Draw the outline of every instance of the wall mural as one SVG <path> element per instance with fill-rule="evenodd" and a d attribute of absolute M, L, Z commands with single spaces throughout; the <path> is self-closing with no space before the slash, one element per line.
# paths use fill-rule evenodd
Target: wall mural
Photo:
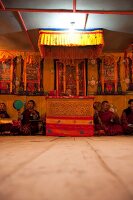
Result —
<path fill-rule="evenodd" d="M 111 56 L 106 56 L 102 57 L 102 59 L 97 58 L 97 69 L 98 81 L 97 90 L 97 94 L 105 94 L 109 95 L 118 94 L 123 94 L 122 88 L 121 84 L 120 73 L 121 57 L 119 57 L 117 61 L 115 60 L 114 56 L 110 55 Z"/>
<path fill-rule="evenodd" d="M 35 94 L 40 91 L 40 67 L 38 62 L 33 62 L 35 63 L 27 63 L 26 68 L 26 90 L 28 94 L 32 94 L 36 93 Z"/>
<path fill-rule="evenodd" d="M 57 87 L 58 95 L 61 96 L 66 95 L 71 96 L 69 95 L 76 96 L 86 96 L 86 76 L 85 78 L 86 71 L 85 60 L 73 60 L 69 59 L 67 60 L 57 60 L 56 63 L 56 75 Z"/>
<path fill-rule="evenodd" d="M 37 59 L 26 61 L 21 58 L 21 75 L 19 89 L 18 93 L 22 95 L 42 95 L 44 94 L 43 83 L 43 60 Z"/>
<path fill-rule="evenodd" d="M 0 94 L 15 94 L 16 92 L 16 83 L 15 85 L 16 79 L 16 58 L 14 59 L 6 59 L 2 61 L 0 61 Z"/>
<path fill-rule="evenodd" d="M 94 94 L 109 95 L 128 93 L 133 92 L 133 62 L 132 57 L 125 57 L 123 62 L 123 58 L 121 57 L 116 58 L 116 57 L 110 54 L 97 59 L 97 79 L 96 81 L 92 73 L 91 75 L 86 71 L 90 69 L 87 68 L 86 59 L 64 59 L 56 60 L 55 69 L 56 70 L 55 85 L 57 87 L 53 88 L 59 93 L 56 95 L 64 96 L 62 95 L 83 96 L 89 95 L 89 91 L 87 95 L 87 83 L 92 87 L 97 86 L 97 92 L 95 89 Z M 8 94 L 31 95 L 45 95 L 43 84 L 43 73 L 44 61 L 40 59 L 40 56 L 24 56 L 26 55 L 20 56 L 12 57 L 8 56 L 7 58 L 3 57 L 0 60 L 0 94 Z M 124 87 L 120 84 L 124 82 L 127 86 L 127 91 L 123 91 Z M 124 80 L 122 80 L 121 74 L 124 75 Z M 89 77 L 87 75 L 89 74 Z"/>
<path fill-rule="evenodd" d="M 127 85 L 127 94 L 129 92 L 133 92 L 133 59 L 132 59 L 129 57 L 125 57 L 124 61 L 125 69 L 125 81 Z"/>
<path fill-rule="evenodd" d="M 115 80 L 116 82 L 115 77 L 115 62 L 114 58 L 109 56 L 105 56 L 103 59 L 103 71 L 104 87 L 104 93 L 107 94 L 114 94 L 115 92 Z"/>
<path fill-rule="evenodd" d="M 43 82 L 43 58 L 41 61 L 40 55 L 22 53 L 22 55 L 16 52 L 14 55 L 8 52 L 8 53 L 5 52 L 1 54 L 0 61 L 0 94 L 10 94 L 29 95 L 44 95 Z"/>

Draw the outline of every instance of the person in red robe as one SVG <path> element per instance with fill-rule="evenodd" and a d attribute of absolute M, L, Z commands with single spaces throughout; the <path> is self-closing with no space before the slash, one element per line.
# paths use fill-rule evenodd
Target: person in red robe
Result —
<path fill-rule="evenodd" d="M 128 108 L 124 109 L 121 116 L 121 121 L 124 133 L 125 134 L 133 134 L 133 99 L 130 99 L 128 102 L 128 106 L 129 104 Z"/>
<path fill-rule="evenodd" d="M 95 135 L 108 135 L 112 136 L 115 135 L 119 135 L 123 134 L 123 130 L 121 125 L 120 122 L 119 116 L 115 113 L 111 111 L 110 110 L 110 106 L 108 101 L 103 101 L 101 104 L 101 110 L 96 112 L 95 111 L 94 119 Z"/>
<path fill-rule="evenodd" d="M 0 118 L 10 118 L 9 114 L 7 112 L 6 104 L 4 103 L 0 103 Z"/>
<path fill-rule="evenodd" d="M 0 119 L 3 119 L 10 118 L 9 114 L 7 112 L 7 108 L 5 103 L 0 103 Z M 1 134 L 5 134 L 10 133 L 12 126 L 12 124 L 11 123 L 7 123 L 5 124 L 0 124 L 0 130 Z"/>
<path fill-rule="evenodd" d="M 39 131 L 38 122 L 40 118 L 40 115 L 38 111 L 34 109 L 35 105 L 35 102 L 33 100 L 29 100 L 27 104 L 27 107 L 21 115 L 21 134 L 24 135 L 33 135 L 37 133 Z"/>

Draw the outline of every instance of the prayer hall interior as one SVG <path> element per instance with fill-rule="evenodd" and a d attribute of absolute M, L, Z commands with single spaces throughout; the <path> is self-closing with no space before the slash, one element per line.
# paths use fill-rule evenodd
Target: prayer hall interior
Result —
<path fill-rule="evenodd" d="M 132 176 L 133 161 L 132 157 L 133 151 L 133 58 L 133 32 L 132 28 L 133 14 L 133 4 L 132 0 L 121 0 L 121 3 L 115 0 L 96 0 L 95 3 L 90 0 L 58 0 L 18 1 L 0 0 L 0 117 L 0 194 L 0 200 L 54 200 L 97 200 L 101 199 L 116 200 L 129 200 L 133 199 L 133 174 Z"/>

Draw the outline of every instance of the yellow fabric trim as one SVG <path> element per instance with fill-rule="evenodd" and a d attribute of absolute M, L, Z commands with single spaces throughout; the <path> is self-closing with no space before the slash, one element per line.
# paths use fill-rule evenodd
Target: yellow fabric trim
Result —
<path fill-rule="evenodd" d="M 13 59 L 17 56 L 20 57 L 18 56 L 22 56 L 23 59 L 27 59 L 27 57 L 30 57 L 30 59 L 35 60 L 33 59 L 40 58 L 40 53 L 38 52 L 34 52 L 24 51 L 26 52 L 22 51 L 15 51 L 9 50 L 11 51 L 4 50 L 0 50 L 0 61 L 3 60 L 9 59 Z"/>
<path fill-rule="evenodd" d="M 61 46 L 80 46 L 97 45 L 104 45 L 103 31 L 102 30 L 88 31 L 82 32 L 84 31 L 76 31 L 72 32 L 66 31 L 54 31 L 48 30 L 48 31 L 43 30 L 39 32 L 39 36 L 38 45 L 40 47 L 42 45 Z"/>

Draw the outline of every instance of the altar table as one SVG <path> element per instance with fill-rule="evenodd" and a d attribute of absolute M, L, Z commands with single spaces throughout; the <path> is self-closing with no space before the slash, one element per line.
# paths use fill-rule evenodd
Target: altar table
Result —
<path fill-rule="evenodd" d="M 94 97 L 49 97 L 47 98 L 46 127 L 46 135 L 51 136 L 79 136 L 83 137 L 84 136 L 92 136 L 94 135 L 93 114 L 93 105 Z"/>

